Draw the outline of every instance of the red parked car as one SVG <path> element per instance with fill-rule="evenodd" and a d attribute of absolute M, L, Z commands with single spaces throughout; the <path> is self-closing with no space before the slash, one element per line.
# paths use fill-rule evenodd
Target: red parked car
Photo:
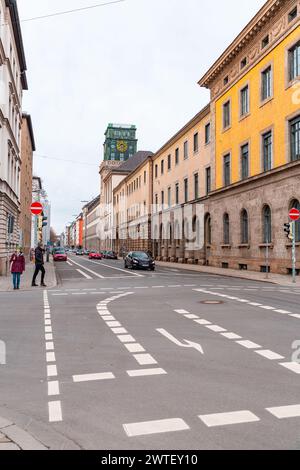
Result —
<path fill-rule="evenodd" d="M 103 257 L 104 256 L 100 253 L 92 251 L 91 253 L 90 251 L 89 258 L 90 259 L 94 259 L 101 260 Z"/>
<path fill-rule="evenodd" d="M 54 252 L 53 256 L 53 260 L 56 261 L 67 261 L 67 255 L 65 251 L 66 250 L 58 250 Z"/>

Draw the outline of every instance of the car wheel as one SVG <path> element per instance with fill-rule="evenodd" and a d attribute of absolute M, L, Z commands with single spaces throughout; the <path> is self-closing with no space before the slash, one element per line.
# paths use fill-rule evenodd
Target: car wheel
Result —
<path fill-rule="evenodd" d="M 125 267 L 123 268 L 128 269 L 127 263 L 125 261 L 124 266 Z"/>

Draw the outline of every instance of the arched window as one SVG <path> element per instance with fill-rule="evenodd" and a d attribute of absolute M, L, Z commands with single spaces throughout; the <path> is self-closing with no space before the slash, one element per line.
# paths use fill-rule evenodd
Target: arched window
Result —
<path fill-rule="evenodd" d="M 226 212 L 223 217 L 223 239 L 224 245 L 229 245 L 230 243 L 230 227 L 229 216 Z"/>
<path fill-rule="evenodd" d="M 205 233 L 206 243 L 207 245 L 211 245 L 212 243 L 212 231 L 211 218 L 209 214 L 206 216 L 205 229 Z"/>
<path fill-rule="evenodd" d="M 295 240 L 296 242 L 300 242 L 300 220 L 299 220 L 295 222 Z M 300 212 L 300 204 L 298 200 L 296 199 L 295 199 L 291 202 L 290 207 L 290 209 L 298 209 Z"/>
<path fill-rule="evenodd" d="M 241 243 L 244 244 L 248 244 L 249 242 L 249 225 L 248 214 L 246 210 L 244 208 L 241 213 Z"/>
<path fill-rule="evenodd" d="M 271 210 L 269 206 L 268 205 L 263 208 L 263 243 L 271 243 L 272 239 L 272 221 Z"/>

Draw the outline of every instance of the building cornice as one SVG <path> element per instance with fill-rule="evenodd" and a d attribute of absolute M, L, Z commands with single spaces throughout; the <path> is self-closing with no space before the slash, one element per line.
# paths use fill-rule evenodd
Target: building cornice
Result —
<path fill-rule="evenodd" d="M 227 65 L 235 59 L 235 58 L 260 32 L 264 27 L 276 14 L 280 8 L 290 0 L 268 0 L 265 4 L 224 52 L 203 77 L 198 82 L 200 86 L 209 88 L 211 83 L 219 76 Z"/>

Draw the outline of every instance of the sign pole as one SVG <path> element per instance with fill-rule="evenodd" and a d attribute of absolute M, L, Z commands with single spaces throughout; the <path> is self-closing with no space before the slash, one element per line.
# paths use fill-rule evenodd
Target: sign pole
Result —
<path fill-rule="evenodd" d="M 296 223 L 294 220 L 292 223 L 293 236 L 292 245 L 292 263 L 293 279 L 293 283 L 296 283 Z"/>

